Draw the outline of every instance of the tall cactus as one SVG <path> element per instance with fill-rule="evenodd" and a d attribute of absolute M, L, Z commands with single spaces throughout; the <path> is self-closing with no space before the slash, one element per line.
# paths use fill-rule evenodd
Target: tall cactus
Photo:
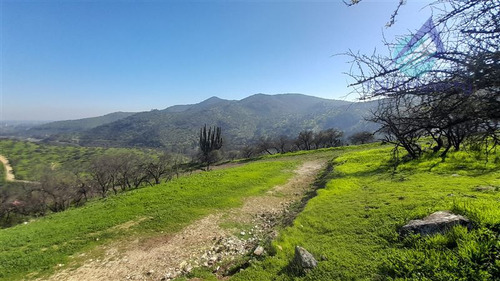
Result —
<path fill-rule="evenodd" d="M 200 129 L 200 136 L 199 140 L 200 150 L 201 150 L 203 154 L 207 155 L 211 152 L 215 150 L 219 150 L 222 146 L 223 142 L 221 135 L 221 128 L 219 127 L 209 127 L 208 131 L 207 133 L 207 128 L 206 123 L 203 128 Z"/>
<path fill-rule="evenodd" d="M 221 135 L 221 127 L 209 127 L 208 132 L 207 131 L 207 127 L 205 123 L 205 126 L 200 129 L 200 140 L 199 138 L 200 153 L 198 156 L 201 163 L 206 165 L 206 170 L 208 171 L 211 164 L 216 162 L 218 158 L 218 153 L 215 152 L 222 147 L 223 141 Z"/>

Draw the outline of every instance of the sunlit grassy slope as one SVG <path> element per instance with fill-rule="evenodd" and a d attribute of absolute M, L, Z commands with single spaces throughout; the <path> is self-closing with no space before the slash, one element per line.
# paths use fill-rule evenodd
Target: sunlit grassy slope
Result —
<path fill-rule="evenodd" d="M 25 141 L 7 140 L 0 140 L 0 154 L 8 158 L 11 166 L 12 166 L 15 177 L 19 180 L 35 180 L 38 173 L 43 170 L 44 167 L 56 164 L 57 165 L 62 165 L 72 163 L 76 163 L 80 165 L 85 162 L 89 161 L 90 158 L 97 153 L 102 153 L 103 149 L 97 148 L 88 148 L 69 146 L 59 146 L 40 144 Z"/>
<path fill-rule="evenodd" d="M 333 178 L 319 194 L 310 201 L 291 227 L 285 229 L 273 244 L 276 254 L 256 262 L 236 275 L 231 280 L 500 280 L 500 243 L 498 237 L 500 230 L 500 154 L 490 155 L 488 161 L 472 152 L 454 152 L 444 161 L 434 156 L 427 156 L 420 160 L 402 164 L 395 170 L 390 165 L 390 149 L 381 147 L 346 153 L 336 159 Z M 450 210 L 468 216 L 474 223 L 475 228 L 470 232 L 463 228 L 457 228 L 446 235 L 438 235 L 431 238 L 410 237 L 406 239 L 399 238 L 397 229 L 410 220 L 423 217 L 437 210 Z M 319 261 L 319 266 L 304 277 L 293 273 L 288 266 L 297 244 L 309 250 Z"/>
<path fill-rule="evenodd" d="M 139 152 L 144 152 L 138 149 L 122 148 L 110 148 L 86 147 L 59 145 L 60 146 L 13 140 L 0 140 L 0 154 L 6 157 L 13 169 L 14 174 L 17 180 L 36 180 L 40 172 L 46 167 L 58 166 L 71 167 L 85 167 L 95 155 L 100 155 L 106 152 L 132 151 Z M 148 150 L 149 154 L 153 155 L 156 153 L 152 150 Z"/>
<path fill-rule="evenodd" d="M 110 240 L 132 235 L 153 235 L 161 230 L 165 233 L 173 232 L 204 215 L 214 211 L 240 205 L 242 197 L 260 193 L 275 185 L 284 183 L 291 175 L 298 162 L 293 160 L 285 161 L 278 160 L 250 163 L 239 167 L 200 173 L 180 178 L 164 184 L 128 192 L 102 200 L 96 200 L 83 207 L 47 216 L 27 224 L 0 230 L 0 279 L 20 279 L 28 275 L 32 276 L 48 274 L 60 263 L 66 263 L 69 256 Z M 141 222 L 127 230 L 114 227 L 127 222 L 142 219 Z"/>
<path fill-rule="evenodd" d="M 300 161 L 322 157 L 335 158 L 330 181 L 307 205 L 291 227 L 283 229 L 273 246 L 276 252 L 253 263 L 250 267 L 232 277 L 236 280 L 496 280 L 500 274 L 500 246 L 498 237 L 500 229 L 500 153 L 490 154 L 488 160 L 472 152 L 454 152 L 445 160 L 429 155 L 419 160 L 400 164 L 395 170 L 390 163 L 391 149 L 385 146 L 370 145 L 312 152 L 302 152 L 289 155 L 268 157 L 237 167 L 185 176 L 162 185 L 131 191 L 103 200 L 96 200 L 83 207 L 56 214 L 22 225 L 0 231 L 0 279 L 14 280 L 50 274 L 59 263 L 67 264 L 70 255 L 89 250 L 99 244 L 131 236 L 137 237 L 177 231 L 189 223 L 211 212 L 240 205 L 242 197 L 259 193 L 286 181 Z M 470 232 L 458 227 L 446 235 L 438 235 L 431 238 L 412 237 L 400 239 L 397 229 L 411 219 L 421 218 L 435 211 L 447 209 L 468 216 L 474 223 L 475 228 Z M 319 260 L 319 267 L 301 277 L 288 268 L 296 244 L 305 247 Z M 131 220 L 140 222 L 126 230 L 116 227 Z M 198 269 L 194 274 L 214 279 L 212 275 Z"/>

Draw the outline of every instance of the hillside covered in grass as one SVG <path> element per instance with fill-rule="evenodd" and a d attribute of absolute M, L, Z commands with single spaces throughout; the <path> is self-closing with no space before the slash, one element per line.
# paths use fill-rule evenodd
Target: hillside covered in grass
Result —
<path fill-rule="evenodd" d="M 263 157 L 255 161 L 231 167 L 185 176 L 160 185 L 130 191 L 101 200 L 94 200 L 85 206 L 58 213 L 7 229 L 0 230 L 0 280 L 15 280 L 39 277 L 45 278 L 67 264 L 76 268 L 86 261 L 74 258 L 86 253 L 99 257 L 94 248 L 114 242 L 128 241 L 177 233 L 196 220 L 240 205 L 247 196 L 261 196 L 267 191 L 290 180 L 295 169 L 303 162 L 321 158 L 333 160 L 333 171 L 325 170 L 320 180 L 327 184 L 314 195 L 310 192 L 305 195 L 309 200 L 301 212 L 301 204 L 288 207 L 299 212 L 291 224 L 277 224 L 278 237 L 265 246 L 265 255 L 257 256 L 252 254 L 253 249 L 241 258 L 240 263 L 222 261 L 192 270 L 178 280 L 188 280 L 195 277 L 205 280 L 217 280 L 212 272 L 215 268 L 230 266 L 231 280 L 497 280 L 500 275 L 500 195 L 500 153 L 483 154 L 472 151 L 453 152 L 445 159 L 429 154 L 419 159 L 395 165 L 390 147 L 371 144 Z M 427 237 L 413 235 L 402 238 L 398 230 L 410 220 L 422 218 L 438 210 L 448 210 L 468 217 L 473 223 L 473 229 L 469 231 L 463 227 L 456 227 L 446 234 Z M 305 247 L 318 261 L 318 267 L 305 274 L 296 271 L 291 265 L 295 246 Z M 247 233 L 240 239 L 250 239 Z"/>
<path fill-rule="evenodd" d="M 30 276 L 47 275 L 59 265 L 68 262 L 70 256 L 92 248 L 97 245 L 132 236 L 154 235 L 160 233 L 173 233 L 189 223 L 212 212 L 240 205 L 242 197 L 261 193 L 271 187 L 285 182 L 296 165 L 296 161 L 264 161 L 224 170 L 201 173 L 179 178 L 168 183 L 132 191 L 102 200 L 97 200 L 82 207 L 47 216 L 15 227 L 0 230 L 0 280 L 16 280 Z M 122 223 L 139 220 L 133 227 L 125 229 L 120 227 Z"/>
<path fill-rule="evenodd" d="M 371 148 L 363 151 L 346 153 L 336 159 L 332 178 L 324 190 L 320 190 L 317 197 L 311 199 L 305 209 L 294 222 L 292 227 L 284 229 L 277 240 L 272 243 L 276 254 L 253 263 L 251 267 L 240 272 L 231 280 L 500 280 L 500 154 L 489 155 L 488 161 L 481 155 L 474 152 L 455 152 L 445 159 L 432 156 L 399 165 L 395 170 L 391 164 L 391 150 L 387 148 Z M 424 217 L 438 210 L 449 210 L 466 216 L 473 221 L 474 227 L 469 233 L 465 227 L 457 227 L 447 234 L 429 237 L 411 236 L 403 239 L 398 233 L 399 228 L 410 220 Z M 296 245 L 305 246 L 318 260 L 320 265 L 305 276 L 295 273 L 290 267 Z"/>
<path fill-rule="evenodd" d="M 0 141 L 0 154 L 6 157 L 13 169 L 14 174 L 17 180 L 35 180 L 46 167 L 57 167 L 62 166 L 68 168 L 73 168 L 75 167 L 84 168 L 90 163 L 92 159 L 107 152 L 120 152 L 131 151 L 143 153 L 143 150 L 135 149 L 106 148 L 92 147 L 86 147 L 63 145 L 51 145 L 26 141 L 10 140 L 4 139 Z M 146 152 L 153 155 L 157 154 L 152 150 Z"/>

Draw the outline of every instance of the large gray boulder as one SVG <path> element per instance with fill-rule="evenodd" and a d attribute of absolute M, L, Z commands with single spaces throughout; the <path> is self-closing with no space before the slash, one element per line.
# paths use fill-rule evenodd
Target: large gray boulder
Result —
<path fill-rule="evenodd" d="M 303 272 L 306 272 L 316 267 L 317 265 L 317 261 L 312 254 L 302 247 L 296 245 L 295 249 L 295 253 L 293 261 L 293 265 L 298 269 Z"/>
<path fill-rule="evenodd" d="M 470 221 L 465 217 L 458 215 L 452 213 L 448 211 L 438 211 L 420 220 L 412 220 L 402 227 L 400 231 L 401 235 L 407 235 L 412 233 L 417 234 L 421 234 L 422 236 L 429 235 L 433 235 L 439 233 L 443 234 L 444 233 L 453 227 L 457 225 L 461 225 L 471 229 L 472 225 Z"/>

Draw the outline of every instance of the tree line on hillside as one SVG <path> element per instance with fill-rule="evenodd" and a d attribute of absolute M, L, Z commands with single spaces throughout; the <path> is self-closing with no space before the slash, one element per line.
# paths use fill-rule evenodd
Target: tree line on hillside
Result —
<path fill-rule="evenodd" d="M 418 54 L 419 59 L 415 60 L 416 54 L 403 52 L 417 48 L 411 45 L 401 49 L 401 44 L 387 43 L 390 53 L 399 55 L 392 57 L 375 53 L 366 55 L 352 52 L 347 53 L 353 60 L 353 70 L 350 74 L 354 81 L 351 86 L 366 100 L 375 99 L 380 100 L 380 105 L 373 113 L 371 120 L 381 125 L 379 133 L 385 135 L 385 140 L 395 146 L 395 154 L 401 148 L 405 150 L 409 158 L 414 159 L 420 157 L 426 149 L 444 158 L 450 150 L 460 151 L 468 141 L 475 147 L 487 151 L 500 144 L 500 41 L 500 2 L 479 0 L 452 0 L 443 5 L 440 1 L 430 4 L 440 14 L 428 20 L 420 31 L 405 37 L 413 39 L 404 41 L 407 45 L 413 42 L 417 45 L 424 38 L 422 30 L 429 35 L 436 47 L 431 53 Z M 388 25 L 394 24 L 398 9 L 406 3 L 401 0 Z M 351 1 L 351 5 L 356 5 L 361 1 Z M 406 60 L 403 64 L 397 60 Z M 426 143 L 430 143 L 430 147 L 425 147 Z"/>
<path fill-rule="evenodd" d="M 310 150 L 324 148 L 337 147 L 349 144 L 363 144 L 375 141 L 375 137 L 372 132 L 364 131 L 353 134 L 345 140 L 343 132 L 333 128 L 328 129 L 316 132 L 309 130 L 302 131 L 294 138 L 283 135 L 275 137 L 262 137 L 244 146 L 237 152 L 229 152 L 227 158 L 231 159 L 238 158 L 250 158 L 262 155 L 270 155 L 280 153 L 285 153 L 303 150 Z"/>
<path fill-rule="evenodd" d="M 106 153 L 96 156 L 84 167 L 47 167 L 42 170 L 36 181 L 12 183 L 0 188 L 0 221 L 2 226 L 8 226 L 16 223 L 25 218 L 43 216 L 50 212 L 61 212 L 72 206 L 80 206 L 92 198 L 97 197 L 105 198 L 111 194 L 116 194 L 121 191 L 125 191 L 139 188 L 143 186 L 151 186 L 159 184 L 163 181 L 168 181 L 181 173 L 191 169 L 190 165 L 182 161 L 179 157 L 166 153 L 161 153 L 157 155 L 149 155 L 131 151 L 122 151 L 113 153 Z"/>

